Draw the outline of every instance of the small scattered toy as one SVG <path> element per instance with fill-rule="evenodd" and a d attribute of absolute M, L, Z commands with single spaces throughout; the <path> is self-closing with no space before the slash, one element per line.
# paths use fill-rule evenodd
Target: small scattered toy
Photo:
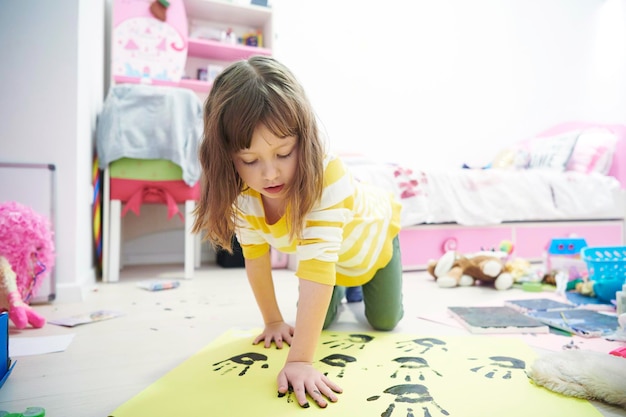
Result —
<path fill-rule="evenodd" d="M 29 306 L 29 301 L 35 296 L 54 264 L 54 247 L 49 220 L 28 207 L 16 202 L 9 201 L 0 204 L 0 311 L 8 311 L 10 319 L 18 329 L 23 329 L 29 324 L 38 329 L 45 324 L 46 320 Z"/>
<path fill-rule="evenodd" d="M 555 238 L 550 241 L 546 249 L 544 256 L 544 260 L 545 270 L 551 274 L 555 274 L 559 272 L 563 272 L 567 274 L 569 280 L 581 278 L 588 275 L 586 262 L 581 258 L 581 250 L 588 246 L 584 238 L 570 237 L 568 238 Z"/>
<path fill-rule="evenodd" d="M 19 413 L 8 413 L 10 412 L 0 410 L 0 417 L 45 417 L 45 409 L 40 407 L 29 407 L 23 412 Z"/>
<path fill-rule="evenodd" d="M 604 303 L 609 304 L 616 299 L 616 293 L 622 289 L 624 282 L 621 277 L 599 280 L 587 279 L 589 278 L 581 279 L 576 279 L 568 282 L 566 288 L 567 291 L 573 291 L 586 296 L 595 298 Z"/>

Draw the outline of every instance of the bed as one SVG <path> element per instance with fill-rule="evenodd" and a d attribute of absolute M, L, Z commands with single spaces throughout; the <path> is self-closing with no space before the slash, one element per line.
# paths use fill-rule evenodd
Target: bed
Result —
<path fill-rule="evenodd" d="M 561 124 L 500 151 L 489 166 L 478 169 L 462 168 L 447 170 L 423 170 L 418 167 L 378 162 L 362 157 L 348 156 L 344 158 L 357 180 L 372 183 L 393 191 L 403 205 L 400 238 L 404 270 L 424 270 L 429 260 L 438 258 L 449 249 L 465 253 L 498 247 L 502 241 L 512 241 L 515 255 L 533 262 L 542 260 L 546 247 L 552 239 L 572 236 L 583 237 L 589 246 L 604 246 L 623 245 L 625 238 L 626 198 L 626 126 L 572 122 Z"/>

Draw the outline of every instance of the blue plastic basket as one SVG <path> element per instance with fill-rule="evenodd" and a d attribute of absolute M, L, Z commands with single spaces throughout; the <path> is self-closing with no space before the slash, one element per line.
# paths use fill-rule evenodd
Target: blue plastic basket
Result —
<path fill-rule="evenodd" d="M 590 279 L 596 281 L 621 278 L 624 283 L 626 283 L 626 246 L 614 246 L 610 247 L 586 247 L 582 249 L 581 254 L 584 261 L 586 262 Z"/>

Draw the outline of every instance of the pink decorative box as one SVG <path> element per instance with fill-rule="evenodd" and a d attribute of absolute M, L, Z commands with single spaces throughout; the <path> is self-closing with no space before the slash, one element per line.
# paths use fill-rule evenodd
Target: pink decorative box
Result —
<path fill-rule="evenodd" d="M 546 251 L 545 262 L 546 272 L 549 273 L 553 271 L 561 271 L 567 273 L 570 280 L 586 277 L 588 273 L 586 261 L 581 256 L 581 250 L 587 246 L 585 239 L 579 238 L 557 238 L 551 240 Z"/>

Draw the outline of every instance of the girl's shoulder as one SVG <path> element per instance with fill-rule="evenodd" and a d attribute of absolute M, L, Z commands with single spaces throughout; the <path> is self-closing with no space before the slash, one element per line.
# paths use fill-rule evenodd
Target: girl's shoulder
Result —
<path fill-rule="evenodd" d="M 335 154 L 326 154 L 324 161 L 324 182 L 325 186 L 339 182 L 345 180 L 350 174 L 345 164 L 340 157 Z"/>
<path fill-rule="evenodd" d="M 240 193 L 237 199 L 237 206 L 242 212 L 247 213 L 257 213 L 262 212 L 262 206 L 261 197 L 259 193 L 255 191 L 250 188 L 247 188 Z"/>
<path fill-rule="evenodd" d="M 345 164 L 341 157 L 339 156 L 335 153 L 327 153 L 324 158 L 324 170 L 326 171 L 331 170 L 335 170 L 341 167 L 341 168 L 345 168 Z"/>

